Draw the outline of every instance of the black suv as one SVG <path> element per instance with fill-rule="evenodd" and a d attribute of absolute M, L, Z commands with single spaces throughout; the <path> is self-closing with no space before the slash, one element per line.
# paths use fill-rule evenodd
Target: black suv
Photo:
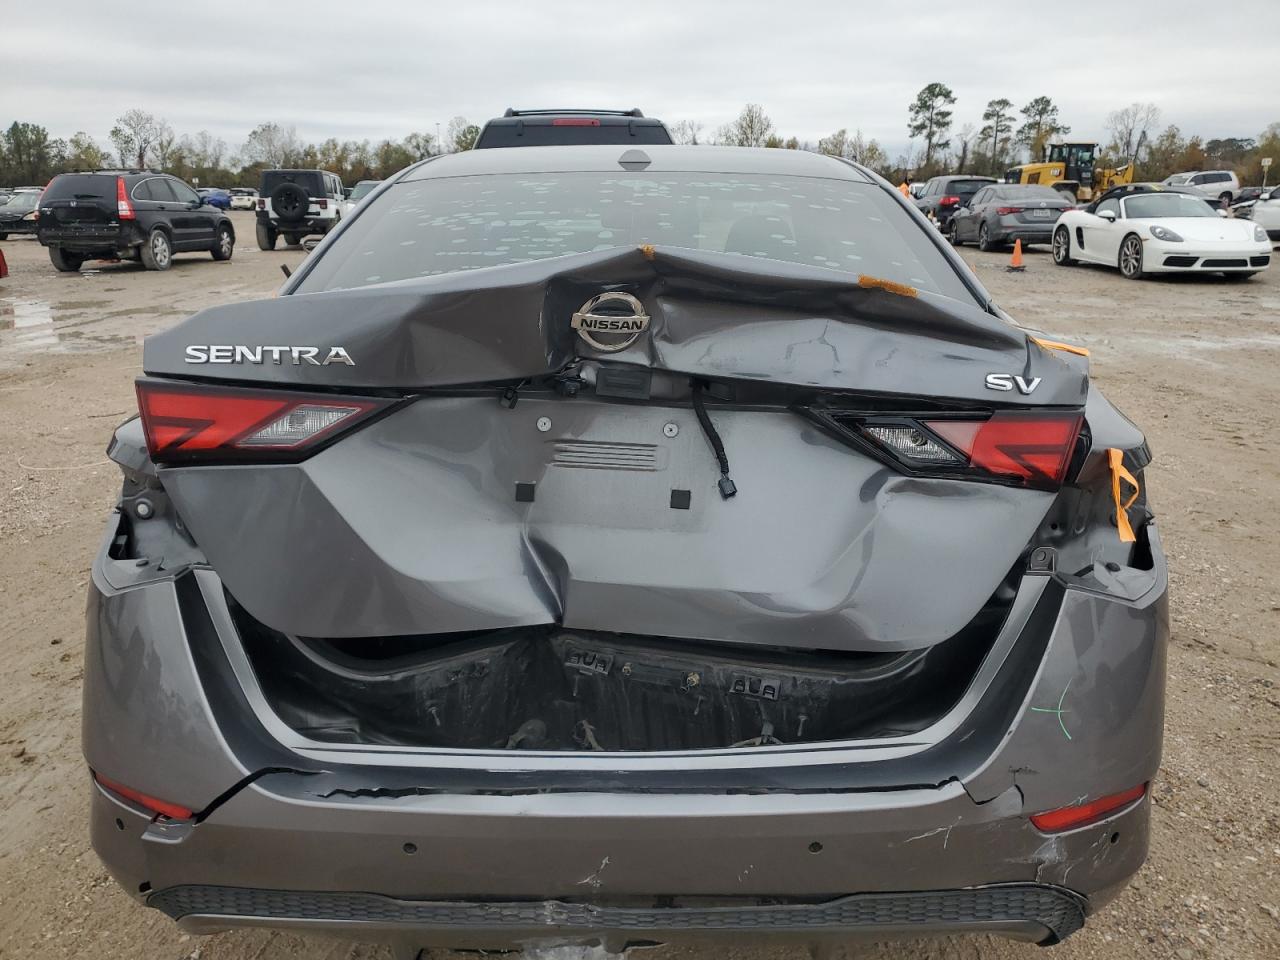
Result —
<path fill-rule="evenodd" d="M 961 207 L 967 204 L 976 192 L 986 185 L 999 182 L 994 178 L 986 176 L 962 175 L 946 175 L 931 178 L 913 201 L 919 209 L 927 215 L 932 214 L 943 231 L 947 230 L 952 215 Z"/>
<path fill-rule="evenodd" d="M 655 118 L 646 118 L 638 108 L 624 111 L 564 109 L 560 110 L 516 110 L 508 108 L 502 117 L 492 119 L 486 123 L 475 144 L 475 148 L 594 144 L 673 144 L 672 137 L 663 123 Z"/>
<path fill-rule="evenodd" d="M 283 236 L 289 245 L 297 246 L 304 236 L 328 233 L 340 220 L 345 191 L 341 180 L 336 174 L 317 169 L 279 169 L 262 171 L 256 208 L 256 233 L 259 249 L 274 250 L 278 237 Z"/>
<path fill-rule="evenodd" d="M 37 234 L 40 243 L 47 247 L 52 263 L 58 271 L 75 272 L 89 259 L 140 260 L 147 269 L 167 270 L 176 252 L 209 251 L 215 260 L 230 260 L 236 240 L 232 223 L 224 212 L 207 204 L 186 182 L 162 173 L 133 170 L 104 170 L 63 174 L 54 177 L 39 200 Z"/>

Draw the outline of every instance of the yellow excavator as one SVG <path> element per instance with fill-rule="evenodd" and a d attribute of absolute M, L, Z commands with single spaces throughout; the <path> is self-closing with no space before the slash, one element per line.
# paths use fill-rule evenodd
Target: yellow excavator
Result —
<path fill-rule="evenodd" d="M 1134 168 L 1132 161 L 1116 168 L 1105 168 L 1096 166 L 1099 143 L 1052 143 L 1046 150 L 1047 155 L 1044 161 L 1016 166 L 1005 172 L 1004 179 L 1006 183 L 1046 185 L 1070 194 L 1080 201 L 1089 201 L 1111 187 L 1133 182 Z"/>

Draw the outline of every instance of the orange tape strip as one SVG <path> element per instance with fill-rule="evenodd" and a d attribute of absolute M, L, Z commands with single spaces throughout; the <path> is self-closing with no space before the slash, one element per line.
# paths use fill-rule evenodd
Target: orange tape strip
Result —
<path fill-rule="evenodd" d="M 914 298 L 918 296 L 918 290 L 912 286 L 885 279 L 866 275 L 860 275 L 858 281 L 860 287 L 866 289 L 880 289 L 904 297 Z"/>
<path fill-rule="evenodd" d="M 1086 357 L 1090 357 L 1090 352 L 1088 348 L 1051 340 L 1030 336 L 1030 340 L 1045 349 L 1056 350 Z"/>
<path fill-rule="evenodd" d="M 1139 485 L 1135 478 L 1123 465 L 1123 451 L 1110 447 L 1107 452 L 1111 475 L 1112 496 L 1116 511 L 1116 519 L 1119 537 L 1122 542 L 1134 542 L 1136 537 L 1128 517 L 1127 512 L 1139 496 Z M 1121 500 L 1121 480 L 1133 488 L 1133 493 L 1125 502 Z"/>

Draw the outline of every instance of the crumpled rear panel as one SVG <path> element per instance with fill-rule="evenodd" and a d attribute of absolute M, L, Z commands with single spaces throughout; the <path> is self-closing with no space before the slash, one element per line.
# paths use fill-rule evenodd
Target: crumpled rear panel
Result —
<path fill-rule="evenodd" d="M 558 622 L 567 628 L 834 650 L 903 650 L 936 644 L 960 630 L 982 607 L 1025 547 L 1054 494 L 972 482 L 906 478 L 832 439 L 799 415 L 784 411 L 716 410 L 713 417 L 731 457 L 739 494 L 726 502 L 716 494 L 716 463 L 690 409 L 526 397 L 511 411 L 487 397 L 423 398 L 297 465 L 162 469 L 162 480 L 192 533 L 236 600 L 255 618 L 282 633 L 333 638 L 469 631 Z M 652 447 L 643 466 L 574 463 L 564 453 L 592 444 Z M 671 490 L 690 490 L 690 509 L 672 509 Z M 534 484 L 533 502 L 517 501 L 516 484 Z M 536 425 L 543 416 L 553 425 L 544 433 Z"/>

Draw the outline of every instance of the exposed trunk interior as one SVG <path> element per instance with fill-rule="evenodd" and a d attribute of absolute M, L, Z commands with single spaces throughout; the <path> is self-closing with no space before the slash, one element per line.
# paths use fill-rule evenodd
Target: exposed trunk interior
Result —
<path fill-rule="evenodd" d="M 489 750 L 620 751 L 706 750 L 895 736 L 916 732 L 938 719 L 958 700 L 999 631 L 1014 591 L 1007 582 L 968 626 L 944 643 L 913 651 L 879 653 L 811 652 L 567 630 L 552 625 L 472 633 L 330 640 L 290 637 L 259 624 L 229 598 L 245 647 L 265 696 L 279 717 L 301 735 L 322 742 Z"/>

